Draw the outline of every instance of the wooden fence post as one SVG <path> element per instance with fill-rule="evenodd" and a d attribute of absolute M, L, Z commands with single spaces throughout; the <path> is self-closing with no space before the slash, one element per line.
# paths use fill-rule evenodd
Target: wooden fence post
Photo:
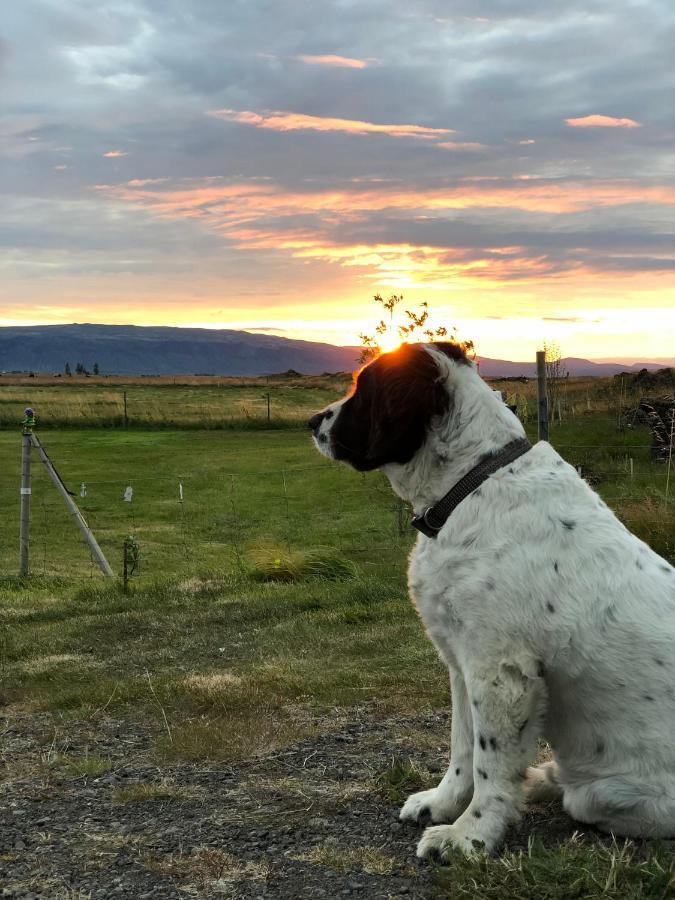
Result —
<path fill-rule="evenodd" d="M 128 419 L 127 396 L 127 392 L 125 391 L 123 392 L 124 412 L 124 428 L 127 429 L 128 427 Z"/>
<path fill-rule="evenodd" d="M 547 441 L 549 437 L 549 427 L 548 404 L 546 377 L 545 355 L 545 351 L 537 351 L 536 355 L 537 369 L 537 389 L 538 411 L 538 439 Z"/>

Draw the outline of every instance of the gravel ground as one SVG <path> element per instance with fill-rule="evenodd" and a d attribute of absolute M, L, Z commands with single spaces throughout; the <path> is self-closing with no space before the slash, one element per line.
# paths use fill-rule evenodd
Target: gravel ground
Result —
<path fill-rule="evenodd" d="M 150 753 L 158 734 L 146 725 L 111 719 L 56 725 L 49 717 L 1 717 L 2 751 L 0 822 L 0 895 L 12 897 L 173 898 L 181 897 L 285 898 L 430 898 L 439 896 L 432 869 L 414 859 L 419 830 L 397 822 L 398 804 L 388 799 L 377 779 L 396 757 L 411 761 L 429 776 L 440 772 L 444 762 L 449 724 L 443 714 L 374 720 L 366 711 L 349 711 L 349 719 L 339 713 L 318 722 L 321 736 L 236 764 L 177 763 L 157 766 Z M 524 845 L 530 832 L 549 842 L 565 839 L 577 828 L 556 806 L 531 810 L 507 842 L 511 848 Z M 101 774 L 79 774 L 78 767 L 94 767 L 102 758 Z"/>

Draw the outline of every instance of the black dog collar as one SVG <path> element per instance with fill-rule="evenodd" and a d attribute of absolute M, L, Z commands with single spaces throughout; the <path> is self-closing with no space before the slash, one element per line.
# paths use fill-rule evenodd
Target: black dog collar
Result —
<path fill-rule="evenodd" d="M 411 524 L 429 538 L 435 538 L 455 508 L 468 496 L 474 491 L 492 474 L 504 466 L 512 462 L 530 450 L 532 446 L 528 440 L 523 438 L 515 440 L 504 447 L 499 451 L 486 457 L 457 483 L 434 505 L 427 508 L 422 515 L 413 518 Z"/>

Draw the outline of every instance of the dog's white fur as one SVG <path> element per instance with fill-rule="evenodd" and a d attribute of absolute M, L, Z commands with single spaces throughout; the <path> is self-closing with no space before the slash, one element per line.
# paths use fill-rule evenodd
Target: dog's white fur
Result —
<path fill-rule="evenodd" d="M 429 635 L 450 671 L 452 695 L 451 762 L 438 787 L 412 795 L 401 810 L 401 819 L 442 823 L 426 829 L 418 847 L 420 857 L 457 847 L 469 855 L 479 846 L 491 851 L 502 842 L 508 824 L 519 817 L 524 793 L 536 801 L 562 794 L 564 807 L 573 818 L 621 836 L 675 836 L 675 569 L 626 529 L 582 478 L 547 442 L 539 442 L 527 454 L 493 474 L 455 510 L 435 540 L 419 535 L 409 561 L 409 589 Z M 458 364 L 431 346 L 425 348 L 435 360 L 451 400 L 450 413 L 433 423 L 423 446 L 408 464 L 383 467 L 395 491 L 420 513 L 437 501 L 486 454 L 525 434 L 522 425 L 479 376 L 473 365 Z M 330 457 L 330 430 L 344 401 L 337 402 L 319 428 L 317 448 Z M 528 769 L 541 736 L 551 743 L 556 761 L 542 767 Z"/>

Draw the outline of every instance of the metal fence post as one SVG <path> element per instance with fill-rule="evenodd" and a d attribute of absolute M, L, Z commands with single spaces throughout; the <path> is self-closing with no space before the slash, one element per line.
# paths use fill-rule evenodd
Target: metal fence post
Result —
<path fill-rule="evenodd" d="M 22 433 L 22 463 L 20 497 L 20 553 L 19 576 L 23 577 L 29 575 L 29 541 L 30 519 L 31 479 L 31 433 Z"/>
<path fill-rule="evenodd" d="M 128 540 L 126 537 L 123 544 L 123 591 L 125 594 L 128 593 L 129 582 L 128 567 Z"/>
<path fill-rule="evenodd" d="M 546 441 L 549 439 L 549 425 L 548 406 L 547 387 L 546 380 L 545 351 L 537 351 L 536 355 L 537 371 L 537 390 L 538 412 L 538 439 Z"/>

